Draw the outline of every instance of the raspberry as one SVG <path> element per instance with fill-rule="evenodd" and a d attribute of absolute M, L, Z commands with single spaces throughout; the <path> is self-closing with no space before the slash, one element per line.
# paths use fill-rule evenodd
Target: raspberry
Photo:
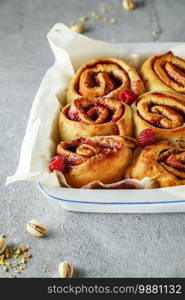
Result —
<path fill-rule="evenodd" d="M 51 159 L 49 165 L 49 169 L 52 171 L 57 170 L 61 172 L 64 172 L 65 170 L 65 162 L 64 158 L 60 155 L 57 155 Z"/>
<path fill-rule="evenodd" d="M 149 129 L 146 129 L 140 132 L 140 133 L 137 139 L 139 145 L 143 147 L 144 147 L 151 144 L 155 142 L 156 138 L 155 134 L 152 129 L 148 128 Z"/>
<path fill-rule="evenodd" d="M 78 116 L 78 111 L 77 111 L 71 106 L 68 112 L 68 118 L 73 121 L 80 121 L 79 114 Z"/>
<path fill-rule="evenodd" d="M 119 95 L 119 99 L 120 101 L 125 103 L 129 105 L 130 105 L 135 101 L 137 97 L 135 93 L 130 89 L 124 89 L 126 90 L 122 90 Z"/>

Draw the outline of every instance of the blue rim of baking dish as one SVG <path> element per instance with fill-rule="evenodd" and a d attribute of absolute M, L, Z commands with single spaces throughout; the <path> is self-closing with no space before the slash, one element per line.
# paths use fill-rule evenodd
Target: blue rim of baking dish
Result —
<path fill-rule="evenodd" d="M 166 201 L 154 202 L 150 201 L 144 202 L 97 202 L 85 201 L 73 200 L 69 200 L 57 197 L 52 195 L 45 191 L 41 183 L 38 183 L 39 187 L 43 193 L 44 194 L 49 197 L 55 200 L 66 202 L 74 203 L 87 204 L 92 204 L 97 205 L 95 204 L 102 205 L 144 205 L 163 204 L 170 204 L 181 203 L 185 203 L 185 200 L 178 200 Z"/>

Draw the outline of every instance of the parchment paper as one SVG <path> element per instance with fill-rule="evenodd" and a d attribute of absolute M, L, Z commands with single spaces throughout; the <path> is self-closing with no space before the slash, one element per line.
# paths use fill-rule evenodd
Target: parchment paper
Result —
<path fill-rule="evenodd" d="M 23 141 L 18 167 L 14 175 L 7 178 L 7 184 L 17 181 L 24 180 L 33 181 L 52 186 L 64 186 L 69 187 L 65 180 L 64 176 L 59 172 L 49 172 L 48 165 L 51 157 L 55 155 L 56 147 L 59 141 L 58 122 L 58 118 L 60 109 L 65 103 L 66 90 L 70 80 L 79 66 L 86 61 L 92 58 L 104 56 L 113 56 L 122 58 L 133 64 L 137 69 L 149 53 L 140 54 L 134 53 L 122 47 L 106 42 L 94 40 L 80 34 L 74 32 L 66 26 L 62 24 L 56 24 L 51 30 L 47 36 L 51 48 L 55 57 L 55 63 L 46 73 L 34 100 Z M 141 181 L 135 180 L 124 181 L 134 185 L 138 188 L 149 188 L 153 187 L 153 181 L 148 178 Z M 172 50 L 176 55 L 185 58 L 185 45 L 174 47 Z M 171 192 L 176 193 L 178 199 L 178 186 L 175 189 L 171 188 Z M 110 185 L 103 185 L 102 188 L 110 188 Z M 95 186 L 98 182 L 94 182 L 91 187 Z M 89 189 L 90 184 L 83 187 Z M 182 185 L 180 188 L 182 196 Z"/>

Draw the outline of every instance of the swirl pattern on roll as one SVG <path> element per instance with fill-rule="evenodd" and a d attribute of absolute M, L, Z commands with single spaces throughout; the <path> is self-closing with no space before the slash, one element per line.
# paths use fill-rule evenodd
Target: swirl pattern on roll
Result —
<path fill-rule="evenodd" d="M 136 131 L 137 137 L 141 131 L 147 128 L 151 128 L 155 133 L 158 140 L 172 140 L 176 139 L 181 140 L 185 140 L 185 96 L 172 92 L 148 92 L 138 98 L 136 102 L 133 106 L 134 116 L 134 120 Z"/>
<path fill-rule="evenodd" d="M 169 172 L 173 174 L 179 179 L 181 180 L 185 180 L 185 149 L 177 148 L 172 148 L 170 149 L 168 151 L 168 149 L 159 154 L 158 158 L 158 162 Z"/>
<path fill-rule="evenodd" d="M 154 178 L 159 187 L 166 187 L 185 184 L 185 151 L 184 144 L 177 142 L 161 141 L 154 144 L 147 146 L 141 150 L 136 152 L 135 156 L 131 165 L 126 171 L 125 178 L 132 178 L 141 179 L 145 177 L 150 177 Z"/>
<path fill-rule="evenodd" d="M 185 60 L 176 56 L 171 52 L 161 55 L 156 55 L 151 57 L 145 61 L 141 68 L 141 74 L 144 81 L 145 85 L 147 91 L 161 90 L 174 91 L 180 93 L 185 94 Z"/>
<path fill-rule="evenodd" d="M 118 58 L 105 57 L 91 60 L 82 65 L 72 79 L 67 92 L 67 102 L 70 103 L 75 99 L 81 96 L 100 97 L 104 96 L 108 98 L 113 98 L 118 99 L 120 91 L 128 88 L 132 90 L 137 96 L 144 92 L 144 86 L 142 81 L 135 68 L 123 60 Z"/>
<path fill-rule="evenodd" d="M 101 97 L 96 98 L 92 97 L 80 97 L 82 98 L 75 99 L 72 104 L 65 106 L 60 114 L 59 123 L 60 135 L 62 140 L 74 139 L 79 137 L 83 137 L 115 135 L 125 135 L 132 136 L 133 132 L 132 113 L 130 107 L 127 105 L 118 101 L 119 100 L 108 99 Z"/>
<path fill-rule="evenodd" d="M 93 181 L 98 180 L 104 183 L 110 183 L 119 181 L 123 178 L 123 174 L 128 162 L 131 158 L 132 152 L 135 147 L 135 143 L 133 139 L 116 136 L 111 136 L 107 137 L 103 137 L 81 138 L 75 140 L 65 141 L 60 143 L 57 147 L 57 154 L 62 156 L 65 161 L 66 167 L 64 175 L 68 184 L 69 184 L 73 187 L 80 187 Z"/>

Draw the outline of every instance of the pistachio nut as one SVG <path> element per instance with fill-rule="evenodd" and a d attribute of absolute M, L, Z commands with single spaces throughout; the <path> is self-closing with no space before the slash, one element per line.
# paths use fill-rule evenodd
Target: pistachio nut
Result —
<path fill-rule="evenodd" d="M 6 248 L 6 247 L 8 243 L 4 237 L 2 236 L 4 235 L 0 235 L 0 254 L 2 254 Z"/>
<path fill-rule="evenodd" d="M 123 0 L 123 8 L 126 10 L 133 10 L 134 9 L 136 5 L 134 1 L 132 0 Z"/>
<path fill-rule="evenodd" d="M 71 27 L 70 28 L 74 31 L 78 33 L 83 33 L 85 30 L 84 26 L 81 24 L 73 24 L 69 26 Z"/>
<path fill-rule="evenodd" d="M 47 229 L 43 224 L 36 220 L 30 220 L 27 224 L 26 226 L 27 230 L 30 234 L 38 237 L 42 237 L 46 234 L 47 230 Z"/>
<path fill-rule="evenodd" d="M 73 276 L 73 266 L 70 262 L 64 261 L 65 262 L 61 262 L 59 265 L 59 273 L 61 278 L 72 278 Z"/>

